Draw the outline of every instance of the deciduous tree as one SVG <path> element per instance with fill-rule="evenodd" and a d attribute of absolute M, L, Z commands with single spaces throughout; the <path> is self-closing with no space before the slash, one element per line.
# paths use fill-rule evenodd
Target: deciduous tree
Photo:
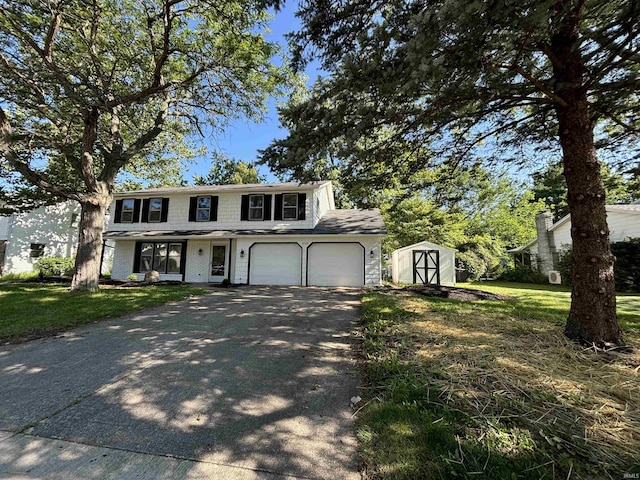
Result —
<path fill-rule="evenodd" d="M 137 158 L 154 159 L 169 142 L 172 134 L 220 128 L 231 118 L 241 115 L 257 118 L 263 109 L 266 96 L 276 91 L 287 78 L 286 70 L 273 66 L 271 59 L 278 49 L 263 37 L 268 18 L 264 2 L 257 0 L 216 1 L 210 0 L 50 0 L 0 0 L 0 151 L 4 165 L 19 173 L 29 182 L 55 196 L 78 201 L 82 206 L 73 290 L 94 290 L 97 286 L 105 213 L 111 202 L 117 175 Z"/>

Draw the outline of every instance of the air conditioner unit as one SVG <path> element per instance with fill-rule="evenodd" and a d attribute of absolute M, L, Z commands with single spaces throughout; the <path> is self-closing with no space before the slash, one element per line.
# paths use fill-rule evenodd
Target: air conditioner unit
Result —
<path fill-rule="evenodd" d="M 561 275 L 559 271 L 549 271 L 548 275 L 549 283 L 552 284 L 561 284 Z"/>

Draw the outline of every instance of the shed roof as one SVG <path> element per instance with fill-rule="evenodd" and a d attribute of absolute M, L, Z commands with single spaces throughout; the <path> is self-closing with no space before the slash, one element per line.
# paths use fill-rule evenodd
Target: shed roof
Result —
<path fill-rule="evenodd" d="M 393 253 L 404 251 L 410 249 L 415 249 L 421 247 L 437 248 L 449 250 L 453 252 L 459 251 L 453 248 L 448 247 L 430 242 L 425 240 L 425 241 L 420 242 L 396 249 Z"/>

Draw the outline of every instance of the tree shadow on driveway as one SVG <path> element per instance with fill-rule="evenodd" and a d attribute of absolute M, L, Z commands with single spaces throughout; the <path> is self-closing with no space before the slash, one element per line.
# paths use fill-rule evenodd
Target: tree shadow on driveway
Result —
<path fill-rule="evenodd" d="M 65 336 L 0 349 L 0 378 L 3 388 L 0 416 L 0 430 L 27 433 L 20 450 L 5 448 L 0 461 L 0 471 L 23 472 L 49 468 L 39 463 L 38 444 L 42 437 L 120 450 L 236 467 L 248 472 L 262 472 L 308 478 L 356 478 L 355 443 L 349 398 L 356 394 L 359 382 L 350 350 L 350 332 L 356 321 L 360 300 L 358 291 L 305 288 L 265 287 L 215 291 L 203 297 L 156 308 L 120 319 L 73 331 Z M 96 452 L 69 454 L 62 448 L 53 473 L 74 478 L 74 468 L 82 464 L 86 474 L 94 478 L 108 474 L 109 462 L 89 460 Z M 195 467 L 181 467 L 163 472 L 165 478 L 188 478 Z M 0 440 L 0 453 L 7 441 Z"/>

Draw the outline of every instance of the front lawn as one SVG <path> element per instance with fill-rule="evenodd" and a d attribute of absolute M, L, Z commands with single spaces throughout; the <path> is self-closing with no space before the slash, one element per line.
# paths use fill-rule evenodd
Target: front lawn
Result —
<path fill-rule="evenodd" d="M 595 353 L 567 340 L 562 333 L 569 306 L 569 293 L 567 288 L 497 283 L 463 286 L 515 297 L 510 300 L 469 302 L 417 296 L 406 293 L 369 293 L 363 297 L 363 366 L 365 386 L 358 424 L 362 461 L 367 474 L 372 478 L 481 479 L 623 478 L 624 473 L 640 474 L 640 357 L 639 353 Z M 640 296 L 618 296 L 620 319 L 628 345 L 640 347 Z"/>
<path fill-rule="evenodd" d="M 45 284 L 23 283 L 0 285 L 0 341 L 13 341 L 47 334 L 104 319 L 117 317 L 133 311 L 204 293 L 205 290 L 182 286 L 147 286 L 136 288 L 116 288 L 102 287 L 98 292 L 89 292 L 69 293 L 69 284 Z"/>

